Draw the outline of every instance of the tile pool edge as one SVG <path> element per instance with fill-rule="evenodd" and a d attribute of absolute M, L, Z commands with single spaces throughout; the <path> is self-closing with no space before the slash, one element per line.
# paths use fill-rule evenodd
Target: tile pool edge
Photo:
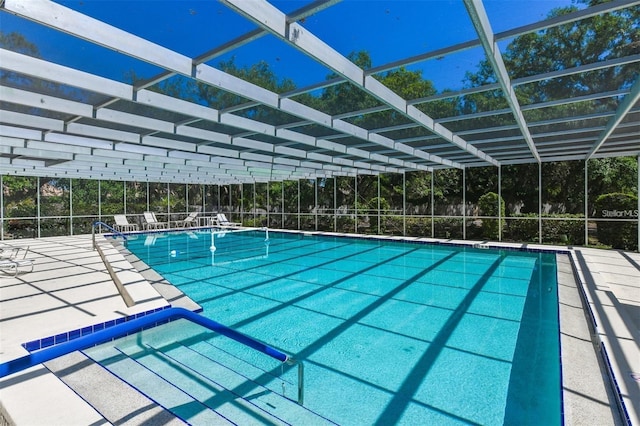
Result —
<path fill-rule="evenodd" d="M 165 306 L 123 317 L 98 323 L 50 336 L 45 337 L 20 344 L 21 346 L 29 352 L 42 349 L 66 342 L 109 328 L 114 327 L 123 323 L 155 313 L 172 307 L 168 305 Z"/>
<path fill-rule="evenodd" d="M 271 229 L 270 227 L 269 232 L 275 232 L 291 234 L 301 234 L 309 236 L 319 236 L 334 237 L 350 239 L 360 239 L 378 241 L 390 241 L 410 243 L 460 247 L 468 248 L 487 249 L 504 250 L 537 253 L 548 253 L 552 254 L 561 253 L 568 253 L 572 250 L 568 247 L 556 246 L 549 246 L 538 244 L 523 244 L 504 242 L 492 242 L 472 240 L 465 240 L 443 239 L 423 237 L 399 236 L 388 236 L 369 234 L 357 234 L 315 231 L 305 231 L 278 229 Z"/>

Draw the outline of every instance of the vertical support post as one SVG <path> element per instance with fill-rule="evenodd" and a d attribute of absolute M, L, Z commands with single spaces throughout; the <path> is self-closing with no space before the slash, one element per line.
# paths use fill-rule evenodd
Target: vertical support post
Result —
<path fill-rule="evenodd" d="M 100 221 L 101 221 L 101 207 L 102 201 L 101 180 L 98 180 L 98 216 L 97 220 Z M 148 187 L 147 189 L 147 195 L 148 193 Z"/>
<path fill-rule="evenodd" d="M 41 181 L 40 183 L 41 178 L 38 176 L 36 180 L 37 192 L 36 214 L 37 214 L 36 218 L 37 230 L 37 238 L 41 238 L 41 193 L 40 189 Z"/>
<path fill-rule="evenodd" d="M 434 233 L 435 228 L 434 219 L 434 185 L 435 175 L 435 171 L 434 169 L 431 173 L 431 226 L 431 238 L 434 238 L 435 232 Z"/>
<path fill-rule="evenodd" d="M 285 184 L 285 180 L 282 180 L 281 183 L 281 228 L 285 228 L 285 193 L 284 188 Z"/>
<path fill-rule="evenodd" d="M 244 183 L 240 183 L 240 194 L 241 198 L 240 207 L 240 222 L 243 223 L 244 223 Z"/>
<path fill-rule="evenodd" d="M 267 213 L 267 227 L 271 226 L 270 225 L 270 204 L 269 189 L 270 181 L 267 181 L 266 184 L 266 193 L 267 209 L 266 207 Z"/>
<path fill-rule="evenodd" d="M 334 226 L 333 231 L 337 233 L 337 179 L 334 175 L 333 178 L 333 208 L 333 218 Z"/>
<path fill-rule="evenodd" d="M 463 170 L 462 190 L 463 194 L 463 240 L 466 240 L 466 166 Z"/>
<path fill-rule="evenodd" d="M 257 183 L 254 178 L 253 185 L 253 191 L 252 189 L 253 200 L 252 205 L 254 224 L 256 224 L 257 214 L 257 208 L 256 191 L 256 187 Z"/>
<path fill-rule="evenodd" d="M 170 184 L 168 181 L 166 186 L 167 196 L 167 204 L 166 208 L 167 214 L 167 226 L 170 227 L 171 208 L 170 205 L 171 207 L 170 201 L 171 203 L 170 196 L 171 193 L 170 188 Z"/>
<path fill-rule="evenodd" d="M 315 231 L 318 231 L 318 179 L 317 177 L 313 179 L 314 185 L 314 206 L 313 210 L 314 214 L 314 227 Z"/>
<path fill-rule="evenodd" d="M 382 218 L 381 211 L 381 191 L 380 187 L 381 182 L 380 175 L 379 173 L 377 176 L 377 224 L 378 222 L 377 230 L 377 234 L 380 235 L 381 231 L 381 222 Z"/>
<path fill-rule="evenodd" d="M 127 213 L 127 182 L 125 181 L 123 181 L 123 211 L 126 216 Z"/>
<path fill-rule="evenodd" d="M 185 202 L 186 212 L 184 213 L 189 213 L 189 189 L 190 185 L 187 183 L 185 183 Z"/>
<path fill-rule="evenodd" d="M 640 153 L 637 158 L 638 167 L 637 176 L 637 181 L 638 187 L 637 185 L 638 204 L 637 209 L 638 207 L 637 214 L 637 244 L 638 246 L 636 251 L 640 253 Z"/>
<path fill-rule="evenodd" d="M 542 163 L 538 162 L 539 167 L 538 170 L 538 211 L 539 215 L 538 220 L 538 224 L 539 242 L 541 245 L 543 241 L 542 230 Z"/>
<path fill-rule="evenodd" d="M 404 169 L 402 173 L 403 179 L 403 192 L 402 190 L 403 198 L 403 205 L 402 209 L 403 213 L 403 236 L 406 236 L 406 172 Z"/>
<path fill-rule="evenodd" d="M 588 200 L 588 160 L 586 158 L 584 168 L 584 219 L 584 245 L 587 246 L 589 241 L 588 228 L 589 219 Z"/>
<path fill-rule="evenodd" d="M 73 211 L 73 178 L 69 178 L 69 231 L 70 235 L 74 235 L 73 228 L 73 220 L 74 216 Z M 0 188 L 2 188 L 2 186 L 0 183 Z"/>
<path fill-rule="evenodd" d="M 301 206 L 301 191 L 300 179 L 298 179 L 297 182 L 298 195 L 297 198 L 297 220 L 298 225 L 297 227 L 299 231 L 301 228 L 301 214 L 300 210 Z"/>
<path fill-rule="evenodd" d="M 4 201 L 3 192 L 5 191 L 0 190 L 0 240 L 4 240 Z M 4 175 L 0 174 L 0 189 L 4 187 L 3 182 L 3 176 Z"/>
<path fill-rule="evenodd" d="M 146 211 L 150 211 L 150 194 L 149 187 L 149 183 L 147 180 L 146 185 Z"/>
<path fill-rule="evenodd" d="M 498 225 L 498 231 L 499 229 L 498 237 L 498 241 L 502 242 L 502 217 L 501 208 L 502 200 L 501 179 L 502 179 L 501 172 L 501 164 L 499 164 L 498 167 L 498 220 L 499 218 Z"/>
<path fill-rule="evenodd" d="M 357 235 L 358 231 L 358 179 L 357 172 L 354 178 L 355 184 L 354 183 L 355 193 L 354 205 L 355 219 L 355 232 Z"/>

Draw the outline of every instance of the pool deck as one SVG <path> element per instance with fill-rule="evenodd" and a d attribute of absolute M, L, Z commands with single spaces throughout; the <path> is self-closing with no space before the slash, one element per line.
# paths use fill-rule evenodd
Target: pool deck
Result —
<path fill-rule="evenodd" d="M 610 407 L 615 403 L 610 389 L 603 385 L 595 390 L 592 381 L 603 380 L 593 341 L 606 350 L 631 424 L 640 426 L 640 253 L 578 248 L 490 243 L 491 247 L 509 247 L 565 251 L 573 260 L 574 267 L 568 262 L 559 264 L 561 334 L 566 424 L 625 424 Z M 0 272 L 0 364 L 29 353 L 20 345 L 27 342 L 116 319 L 176 304 L 176 299 L 161 291 L 122 254 L 108 244 L 101 243 L 110 262 L 136 302 L 136 306 L 128 307 L 118 292 L 97 251 L 93 250 L 91 235 L 3 241 L 13 247 L 29 248 L 28 258 L 35 259 L 34 270 L 14 277 Z M 0 424 L 35 425 L 65 424 L 70 425 L 108 424 L 104 417 L 47 369 L 41 365 L 0 379 Z M 586 311 L 575 286 L 562 284 L 571 280 L 577 277 L 586 296 L 590 308 Z M 412 240 L 473 245 L 470 241 L 448 241 L 422 238 Z M 593 316 L 596 328 L 588 328 L 589 315 Z M 128 419 L 130 424 L 139 423 L 140 419 L 134 416 Z M 389 237 L 387 239 L 413 239 Z"/>

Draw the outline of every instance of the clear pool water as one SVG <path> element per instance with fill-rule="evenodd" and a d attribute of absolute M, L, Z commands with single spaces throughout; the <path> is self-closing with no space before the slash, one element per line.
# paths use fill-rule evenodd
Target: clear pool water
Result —
<path fill-rule="evenodd" d="M 561 399 L 557 285 L 554 254 L 465 248 L 450 246 L 270 232 L 268 243 L 264 231 L 220 234 L 197 232 L 157 234 L 128 241 L 128 249 L 205 308 L 202 314 L 305 361 L 305 406 L 338 424 L 349 425 L 485 424 L 550 425 L 561 424 Z"/>

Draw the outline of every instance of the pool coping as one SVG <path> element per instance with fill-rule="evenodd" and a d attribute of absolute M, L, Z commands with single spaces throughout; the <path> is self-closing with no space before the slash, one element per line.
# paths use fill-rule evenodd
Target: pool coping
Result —
<path fill-rule="evenodd" d="M 603 375 L 609 379 L 621 419 L 621 424 L 630 425 L 640 425 L 640 380 L 633 378 L 634 374 L 640 376 L 640 356 L 638 350 L 640 346 L 640 323 L 634 323 L 615 291 L 618 284 L 612 280 L 602 280 L 601 275 L 605 277 L 611 273 L 609 269 L 620 267 L 614 263 L 602 271 L 593 271 L 586 262 L 583 251 L 575 251 L 570 253 L 574 275 L 580 291 L 585 315 L 588 323 L 592 342 L 600 360 Z M 636 290 L 640 289 L 640 279 L 631 278 L 623 284 Z M 636 264 L 636 268 L 640 269 L 640 265 Z"/>
<path fill-rule="evenodd" d="M 560 358 L 562 381 L 563 416 L 565 424 L 573 425 L 592 424 L 603 425 L 610 424 L 619 425 L 623 424 L 612 385 L 614 378 L 609 376 L 610 381 L 605 380 L 605 361 L 597 349 L 597 345 L 593 338 L 592 328 L 583 297 L 583 289 L 576 278 L 575 269 L 570 253 L 558 253 L 556 257 L 558 284 L 558 309 L 560 332 Z M 578 357 L 580 362 L 575 362 Z"/>

